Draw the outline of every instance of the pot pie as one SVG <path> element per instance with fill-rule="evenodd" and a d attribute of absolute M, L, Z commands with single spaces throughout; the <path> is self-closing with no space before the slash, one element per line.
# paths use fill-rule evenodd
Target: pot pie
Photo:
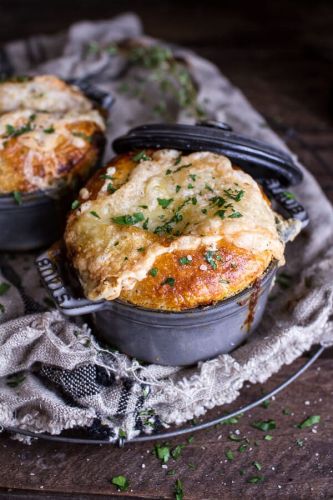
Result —
<path fill-rule="evenodd" d="M 39 190 L 45 190 L 71 184 L 77 177 L 85 177 L 101 156 L 104 145 L 105 120 L 100 110 L 94 108 L 93 103 L 78 89 L 51 75 L 43 75 L 32 77 L 17 78 L 0 83 L 0 195 L 15 192 L 27 193 Z"/>
<path fill-rule="evenodd" d="M 249 286 L 262 276 L 272 261 L 284 264 L 284 245 L 278 227 L 282 218 L 272 210 L 269 201 L 255 180 L 241 169 L 232 165 L 227 157 L 209 152 L 197 152 L 185 155 L 175 150 L 149 150 L 119 155 L 95 174 L 81 191 L 74 210 L 69 216 L 64 237 L 69 260 L 77 272 L 86 297 L 92 300 L 113 300 L 118 298 L 137 306 L 168 311 L 180 311 L 214 303 L 235 295 Z"/>

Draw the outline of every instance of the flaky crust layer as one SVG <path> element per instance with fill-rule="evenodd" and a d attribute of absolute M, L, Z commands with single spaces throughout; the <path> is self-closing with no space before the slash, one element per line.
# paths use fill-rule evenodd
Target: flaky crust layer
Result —
<path fill-rule="evenodd" d="M 276 230 L 275 216 L 267 200 L 254 180 L 238 168 L 232 166 L 227 158 L 210 153 L 194 153 L 186 156 L 171 150 L 129 153 L 117 157 L 95 175 L 81 191 L 76 210 L 70 214 L 65 234 L 68 257 L 78 274 L 86 296 L 93 300 L 118 298 L 141 307 L 173 311 L 179 311 L 217 302 L 244 290 L 263 274 L 273 259 L 283 262 L 283 245 Z"/>

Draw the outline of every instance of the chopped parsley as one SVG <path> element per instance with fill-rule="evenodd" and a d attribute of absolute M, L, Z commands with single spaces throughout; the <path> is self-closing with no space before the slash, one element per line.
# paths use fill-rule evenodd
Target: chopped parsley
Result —
<path fill-rule="evenodd" d="M 152 277 L 156 277 L 158 273 L 158 269 L 154 267 L 155 268 L 150 269 L 149 273 Z"/>
<path fill-rule="evenodd" d="M 188 184 L 187 188 L 188 186 L 188 189 L 192 189 L 195 187 L 191 184 L 192 183 Z"/>
<path fill-rule="evenodd" d="M 296 442 L 299 447 L 303 447 L 304 443 L 305 442 L 301 439 L 297 439 Z"/>
<path fill-rule="evenodd" d="M 240 212 L 234 212 L 227 217 L 229 218 L 239 218 L 243 216 Z"/>
<path fill-rule="evenodd" d="M 151 160 L 151 159 L 152 158 L 147 155 L 145 150 L 142 151 L 138 153 L 134 156 L 132 157 L 133 161 L 138 162 L 142 161 L 146 161 Z"/>
<path fill-rule="evenodd" d="M 143 224 L 143 226 L 142 226 L 144 230 L 148 230 L 148 226 L 149 218 L 146 218 L 146 219 Z"/>
<path fill-rule="evenodd" d="M 174 198 L 168 199 L 157 198 L 158 204 L 164 209 L 165 209 L 172 203 L 173 199 Z"/>
<path fill-rule="evenodd" d="M 184 257 L 180 257 L 178 260 L 181 265 L 186 265 L 191 264 L 191 260 L 187 259 L 189 258 L 185 256 Z"/>
<path fill-rule="evenodd" d="M 33 130 L 32 123 L 35 120 L 36 116 L 35 114 L 32 114 L 26 124 L 21 126 L 22 127 L 15 128 L 13 125 L 9 124 L 6 125 L 6 137 L 8 138 L 12 138 L 17 137 Z"/>
<path fill-rule="evenodd" d="M 0 284 L 0 296 L 3 295 L 10 289 L 11 285 L 9 283 L 3 282 L 1 283 Z"/>
<path fill-rule="evenodd" d="M 111 182 L 107 184 L 107 192 L 111 194 L 113 194 L 117 189 L 113 186 Z"/>
<path fill-rule="evenodd" d="M 177 193 L 180 191 L 181 187 L 180 185 L 176 185 L 176 190 L 175 188 L 176 192 Z"/>
<path fill-rule="evenodd" d="M 179 445 L 178 445 L 171 451 L 171 455 L 174 460 L 177 460 L 180 456 L 183 449 L 185 445 L 181 444 Z"/>
<path fill-rule="evenodd" d="M 55 132 L 55 130 L 53 126 L 51 126 L 49 127 L 44 129 L 43 132 L 47 134 L 51 134 Z"/>
<path fill-rule="evenodd" d="M 245 193 L 243 190 L 236 190 L 238 189 L 232 190 L 230 187 L 229 189 L 225 189 L 224 192 L 227 197 L 237 202 L 239 202 L 243 197 Z"/>
<path fill-rule="evenodd" d="M 73 210 L 77 209 L 80 205 L 80 201 L 78 200 L 74 200 L 71 205 L 71 209 Z"/>
<path fill-rule="evenodd" d="M 120 476 L 116 476 L 111 479 L 111 483 L 121 490 L 122 491 L 126 491 L 129 487 L 129 482 L 127 478 L 125 476 L 119 475 Z"/>
<path fill-rule="evenodd" d="M 261 406 L 266 409 L 268 408 L 270 404 L 270 400 L 267 400 L 263 401 L 263 402 Z"/>
<path fill-rule="evenodd" d="M 137 249 L 138 252 L 143 253 L 145 251 L 145 247 L 141 247 Z"/>
<path fill-rule="evenodd" d="M 218 216 L 222 219 L 225 219 L 225 214 L 226 210 L 218 210 L 214 215 Z"/>
<path fill-rule="evenodd" d="M 272 430 L 276 428 L 276 424 L 274 420 L 268 420 L 266 421 L 257 421 L 252 424 L 252 428 L 253 427 L 260 430 L 264 432 L 267 432 L 268 430 Z"/>
<path fill-rule="evenodd" d="M 139 212 L 129 215 L 125 215 L 114 217 L 113 216 L 112 221 L 120 225 L 134 225 L 139 222 L 143 221 L 145 218 L 143 214 L 144 213 Z"/>
<path fill-rule="evenodd" d="M 273 438 L 273 436 L 272 436 L 268 434 L 269 435 L 265 435 L 264 438 L 264 440 L 269 441 L 271 441 Z"/>
<path fill-rule="evenodd" d="M 148 206 L 146 205 L 139 205 L 139 207 L 144 209 L 148 209 Z"/>
<path fill-rule="evenodd" d="M 172 277 L 167 277 L 161 284 L 162 286 L 167 285 L 171 286 L 169 287 L 174 287 L 175 283 L 175 279 Z"/>
<path fill-rule="evenodd" d="M 90 214 L 95 217 L 99 219 L 100 219 L 100 217 L 96 211 L 90 211 Z"/>
<path fill-rule="evenodd" d="M 17 204 L 20 205 L 22 204 L 22 196 L 20 192 L 18 191 L 14 191 L 13 194 L 14 199 Z"/>
<path fill-rule="evenodd" d="M 206 251 L 204 255 L 204 257 L 206 261 L 212 268 L 212 269 L 216 270 L 217 269 L 217 265 L 214 259 L 215 259 L 215 252 L 213 251 Z"/>
<path fill-rule="evenodd" d="M 172 171 L 171 169 L 167 169 L 165 173 L 167 174 L 165 175 L 169 175 L 173 172 Z"/>
<path fill-rule="evenodd" d="M 248 483 L 255 484 L 260 483 L 264 481 L 264 477 L 262 476 L 254 476 L 250 477 L 247 481 Z"/>
<path fill-rule="evenodd" d="M 244 443 L 240 445 L 238 449 L 238 451 L 242 453 L 242 452 L 246 451 L 247 447 L 248 449 L 248 444 L 246 443 Z"/>
<path fill-rule="evenodd" d="M 174 491 L 175 495 L 175 500 L 183 500 L 184 494 L 182 482 L 180 479 L 177 479 L 175 483 Z"/>
<path fill-rule="evenodd" d="M 194 174 L 189 174 L 189 178 L 190 177 L 192 181 L 196 181 L 196 177 L 198 177 Z"/>
<path fill-rule="evenodd" d="M 197 198 L 196 197 L 192 197 L 192 199 L 191 200 L 193 205 L 196 205 L 197 203 Z"/>
<path fill-rule="evenodd" d="M 299 424 L 298 425 L 297 427 L 301 429 L 307 428 L 308 427 L 312 427 L 312 426 L 317 424 L 320 423 L 321 417 L 318 415 L 314 415 L 307 418 Z"/>
<path fill-rule="evenodd" d="M 234 459 L 234 455 L 232 451 L 232 450 L 229 449 L 225 451 L 225 455 L 227 459 L 227 460 L 232 461 Z"/>
<path fill-rule="evenodd" d="M 207 214 L 207 209 L 203 209 L 200 211 L 204 214 Z"/>
<path fill-rule="evenodd" d="M 214 192 L 212 188 L 206 183 L 205 186 L 206 189 L 211 192 Z"/>
<path fill-rule="evenodd" d="M 252 465 L 259 471 L 262 469 L 262 466 L 259 462 L 255 461 L 251 463 L 253 464 Z"/>
<path fill-rule="evenodd" d="M 161 460 L 161 462 L 165 464 L 166 463 L 169 461 L 170 457 L 170 449 L 168 445 L 164 443 L 165 444 L 159 445 L 160 444 L 155 445 L 155 453 L 157 458 Z"/>
<path fill-rule="evenodd" d="M 223 197 L 219 196 L 215 196 L 211 198 L 210 197 L 210 201 L 215 205 L 220 208 L 224 205 L 225 205 L 226 201 Z"/>
<path fill-rule="evenodd" d="M 175 161 L 174 163 L 175 167 L 177 165 L 179 165 L 180 161 L 181 163 L 182 158 L 181 154 Z"/>

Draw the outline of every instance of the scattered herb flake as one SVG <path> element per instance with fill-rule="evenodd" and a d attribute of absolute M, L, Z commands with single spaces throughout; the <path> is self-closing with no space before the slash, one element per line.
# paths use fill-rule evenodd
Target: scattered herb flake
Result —
<path fill-rule="evenodd" d="M 194 187 L 191 183 L 187 185 L 188 190 L 189 189 L 193 189 Z"/>
<path fill-rule="evenodd" d="M 138 162 L 142 161 L 146 161 L 151 160 L 151 159 L 152 158 L 147 155 L 145 150 L 143 150 L 132 157 L 133 161 Z"/>
<path fill-rule="evenodd" d="M 200 211 L 204 214 L 207 214 L 207 209 L 203 209 Z"/>
<path fill-rule="evenodd" d="M 205 185 L 205 189 L 206 189 L 211 192 L 214 192 L 212 188 L 206 183 Z"/>
<path fill-rule="evenodd" d="M 215 270 L 217 269 L 217 265 L 214 259 L 216 258 L 215 256 L 215 252 L 213 251 L 206 251 L 204 255 L 204 257 L 207 263 L 211 266 L 213 270 Z"/>
<path fill-rule="evenodd" d="M 18 191 L 14 191 L 13 194 L 14 199 L 17 204 L 17 205 L 21 205 L 22 203 L 22 196 L 20 192 Z"/>
<path fill-rule="evenodd" d="M 253 464 L 252 465 L 259 471 L 262 469 L 262 465 L 256 461 L 255 461 L 251 463 Z"/>
<path fill-rule="evenodd" d="M 248 444 L 246 443 L 244 443 L 240 445 L 238 449 L 238 451 L 242 453 L 242 452 L 246 451 L 247 447 L 248 449 Z"/>
<path fill-rule="evenodd" d="M 295 199 L 295 195 L 292 193 L 288 191 L 284 191 L 283 194 L 287 199 Z"/>
<path fill-rule="evenodd" d="M 71 209 L 73 210 L 77 209 L 80 205 L 80 201 L 78 200 L 74 200 L 71 205 Z"/>
<path fill-rule="evenodd" d="M 169 446 L 165 443 L 161 445 L 158 445 L 160 444 L 155 445 L 155 452 L 156 456 L 162 463 L 166 463 L 169 461 L 170 457 L 170 450 Z"/>
<path fill-rule="evenodd" d="M 227 459 L 227 460 L 232 461 L 234 459 L 234 455 L 231 449 L 229 449 L 225 451 L 225 455 Z"/>
<path fill-rule="evenodd" d="M 304 443 L 305 442 L 301 439 L 297 439 L 296 442 L 299 447 L 303 447 Z"/>
<path fill-rule="evenodd" d="M 262 476 L 254 476 L 250 477 L 247 481 L 247 482 L 252 484 L 256 484 L 260 483 L 264 481 L 264 477 Z"/>
<path fill-rule="evenodd" d="M 268 420 L 266 421 L 257 421 L 252 424 L 252 428 L 253 427 L 260 430 L 264 432 L 267 432 L 268 430 L 272 430 L 276 428 L 276 424 L 274 420 Z"/>
<path fill-rule="evenodd" d="M 243 216 L 240 212 L 234 212 L 227 217 L 229 218 L 239 218 Z"/>
<path fill-rule="evenodd" d="M 314 415 L 307 418 L 299 424 L 298 425 L 297 427 L 301 429 L 307 428 L 317 424 L 320 423 L 321 417 L 318 415 Z"/>
<path fill-rule="evenodd" d="M 192 437 L 191 435 L 187 440 L 187 441 L 189 444 L 193 443 L 194 439 L 193 435 Z"/>
<path fill-rule="evenodd" d="M 171 455 L 174 460 L 176 460 L 180 457 L 182 450 L 183 449 L 185 445 L 181 444 L 179 445 L 178 445 L 171 451 Z"/>
<path fill-rule="evenodd" d="M 55 132 L 55 130 L 53 126 L 51 126 L 49 127 L 44 129 L 43 132 L 47 134 L 51 134 Z"/>
<path fill-rule="evenodd" d="M 172 203 L 173 199 L 174 198 L 168 199 L 157 198 L 158 204 L 164 209 L 165 209 Z"/>
<path fill-rule="evenodd" d="M 196 181 L 196 177 L 198 177 L 194 174 L 189 174 L 189 178 L 190 176 L 191 180 Z"/>
<path fill-rule="evenodd" d="M 178 193 L 180 191 L 181 187 L 180 185 L 176 185 L 176 189 L 175 187 L 176 193 Z"/>
<path fill-rule="evenodd" d="M 96 218 L 100 219 L 100 217 L 96 211 L 90 211 L 90 214 Z"/>
<path fill-rule="evenodd" d="M 161 283 L 162 287 L 164 285 L 169 285 L 170 287 L 174 287 L 175 283 L 175 279 L 172 277 L 168 277 Z"/>
<path fill-rule="evenodd" d="M 138 252 L 143 253 L 145 251 L 145 247 L 141 247 L 137 249 Z"/>
<path fill-rule="evenodd" d="M 124 476 L 120 475 L 112 478 L 111 483 L 121 490 L 121 491 L 125 491 L 127 490 L 129 486 L 129 482 L 127 478 Z"/>
<path fill-rule="evenodd" d="M 143 221 L 145 218 L 143 214 L 144 213 L 138 212 L 131 215 L 125 215 L 114 217 L 113 216 L 112 221 L 120 225 L 134 225 L 139 222 Z"/>
<path fill-rule="evenodd" d="M 243 438 L 238 435 L 234 433 L 230 433 L 228 436 L 228 439 L 232 441 L 242 441 Z"/>
<path fill-rule="evenodd" d="M 168 473 L 165 475 L 170 476 L 174 476 L 176 473 L 177 472 L 173 469 L 170 470 L 166 472 Z"/>
<path fill-rule="evenodd" d="M 149 272 L 149 273 L 152 277 L 156 277 L 158 273 L 158 269 L 154 267 L 155 268 L 151 268 Z"/>
<path fill-rule="evenodd" d="M 264 401 L 263 402 L 261 406 L 266 409 L 268 408 L 270 404 L 270 400 L 269 399 Z"/>
<path fill-rule="evenodd" d="M 178 260 L 181 265 L 186 265 L 191 264 L 192 261 L 188 259 L 189 258 L 185 256 L 178 259 Z"/>
<path fill-rule="evenodd" d="M 222 220 L 225 219 L 225 214 L 226 210 L 219 210 L 213 215 L 219 216 Z"/>
<path fill-rule="evenodd" d="M 177 479 L 175 483 L 174 491 L 175 493 L 175 500 L 183 500 L 183 497 L 184 495 L 182 481 L 179 479 Z"/>
<path fill-rule="evenodd" d="M 274 438 L 273 437 L 272 435 L 265 435 L 264 438 L 264 440 L 269 441 L 270 441 Z"/>

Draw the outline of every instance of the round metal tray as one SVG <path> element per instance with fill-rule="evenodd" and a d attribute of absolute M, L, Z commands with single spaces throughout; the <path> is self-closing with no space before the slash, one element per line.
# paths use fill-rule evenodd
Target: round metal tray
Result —
<path fill-rule="evenodd" d="M 221 423 L 231 418 L 254 408 L 281 391 L 294 381 L 308 369 L 320 356 L 324 351 L 326 347 L 319 347 L 299 369 L 272 390 L 253 401 L 229 413 L 222 416 L 193 425 L 167 432 L 163 432 L 146 435 L 140 435 L 128 441 L 129 443 L 169 439 L 175 437 L 205 429 Z M 44 433 L 37 433 L 12 427 L 8 427 L 3 430 L 13 434 L 19 434 L 36 439 L 43 439 L 51 441 L 78 444 L 92 444 L 96 445 L 105 444 L 110 444 L 122 446 L 127 442 L 126 439 L 122 438 L 116 442 L 112 441 L 85 437 L 81 438 L 61 435 L 52 435 Z"/>

